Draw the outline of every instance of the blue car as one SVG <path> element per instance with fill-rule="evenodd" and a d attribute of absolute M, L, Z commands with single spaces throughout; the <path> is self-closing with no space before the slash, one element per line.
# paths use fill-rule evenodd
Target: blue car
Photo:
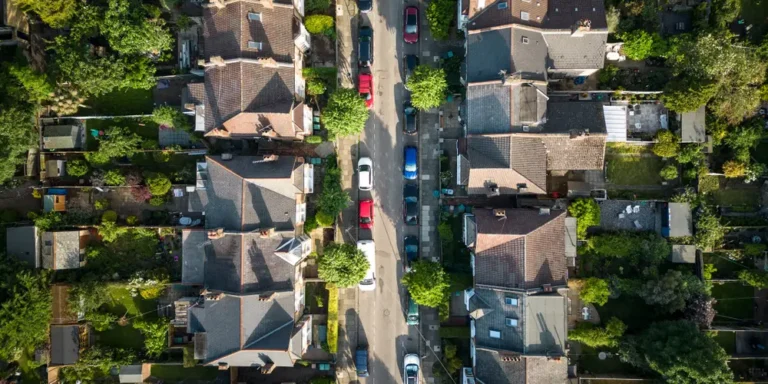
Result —
<path fill-rule="evenodd" d="M 404 150 L 404 175 L 405 179 L 410 180 L 415 180 L 418 175 L 418 161 L 417 148 L 412 146 L 406 146 Z"/>

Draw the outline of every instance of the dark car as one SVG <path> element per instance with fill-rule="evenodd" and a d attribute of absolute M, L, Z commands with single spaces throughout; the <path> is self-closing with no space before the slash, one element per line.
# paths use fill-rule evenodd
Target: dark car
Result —
<path fill-rule="evenodd" d="M 410 77 L 415 69 L 419 64 L 419 59 L 417 55 L 406 55 L 404 59 L 405 87 L 408 90 L 407 82 Z"/>
<path fill-rule="evenodd" d="M 403 37 L 405 42 L 411 44 L 418 42 L 419 36 L 419 19 L 418 8 L 414 6 L 410 6 L 405 8 L 404 13 L 404 26 Z"/>
<path fill-rule="evenodd" d="M 404 220 L 406 225 L 418 225 L 419 221 L 419 205 L 418 200 L 419 192 L 418 185 L 414 183 L 409 183 L 404 185 L 404 193 L 403 212 Z"/>
<path fill-rule="evenodd" d="M 419 241 L 417 236 L 406 236 L 404 239 L 404 251 L 405 255 L 404 266 L 406 272 L 410 270 L 410 266 L 412 262 L 418 260 L 419 256 Z"/>
<path fill-rule="evenodd" d="M 358 0 L 358 7 L 360 11 L 360 12 L 365 13 L 370 12 L 372 9 L 373 1 L 371 0 Z"/>
<path fill-rule="evenodd" d="M 372 40 L 373 30 L 369 27 L 365 26 L 360 28 L 358 36 L 359 46 L 358 52 L 359 66 L 362 67 L 370 67 L 373 62 L 373 51 L 372 46 L 373 38 Z"/>
<path fill-rule="evenodd" d="M 418 129 L 417 120 L 418 113 L 416 109 L 412 106 L 410 102 L 406 102 L 404 105 L 404 113 L 403 111 L 405 121 L 403 128 L 404 133 L 410 135 L 417 133 Z"/>
<path fill-rule="evenodd" d="M 369 377 L 368 364 L 368 352 L 367 348 L 361 347 L 356 350 L 355 359 L 356 372 L 358 377 Z"/>

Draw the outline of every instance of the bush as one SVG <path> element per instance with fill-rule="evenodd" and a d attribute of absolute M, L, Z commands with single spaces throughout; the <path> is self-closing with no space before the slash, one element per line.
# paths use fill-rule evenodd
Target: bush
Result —
<path fill-rule="evenodd" d="M 328 227 L 332 226 L 335 220 L 336 219 L 332 216 L 324 212 L 321 211 L 316 213 L 315 218 L 316 223 L 321 227 Z"/>
<path fill-rule="evenodd" d="M 172 187 L 170 179 L 165 175 L 161 173 L 149 173 L 146 177 L 146 183 L 149 189 L 150 193 L 154 196 L 163 196 L 167 194 Z"/>
<path fill-rule="evenodd" d="M 569 205 L 568 210 L 571 215 L 577 218 L 577 232 L 580 239 L 586 239 L 587 229 L 592 226 L 596 226 L 600 224 L 600 207 L 594 199 L 588 198 L 579 198 Z"/>
<path fill-rule="evenodd" d="M 746 269 L 739 272 L 738 276 L 741 281 L 746 284 L 756 288 L 761 289 L 768 288 L 768 273 L 755 269 Z"/>
<path fill-rule="evenodd" d="M 159 125 L 187 131 L 191 130 L 191 125 L 186 115 L 183 114 L 179 108 L 168 106 L 159 106 L 153 110 L 152 120 Z"/>
<path fill-rule="evenodd" d="M 118 217 L 117 213 L 115 211 L 109 210 L 110 211 L 105 211 L 102 216 L 102 223 L 107 223 L 107 222 L 111 223 L 115 223 L 117 221 Z"/>
<path fill-rule="evenodd" d="M 321 12 L 328 9 L 331 5 L 331 0 L 307 0 L 305 4 L 305 8 L 307 13 Z"/>
<path fill-rule="evenodd" d="M 448 339 L 452 338 L 456 338 L 469 339 L 470 337 L 470 328 L 467 326 L 447 326 L 445 327 L 440 327 L 439 334 L 440 338 Z"/>
<path fill-rule="evenodd" d="M 568 338 L 594 348 L 603 347 L 614 347 L 618 346 L 620 338 L 622 337 L 627 327 L 622 321 L 614 317 L 607 321 L 606 328 L 597 327 L 590 323 L 584 322 L 580 322 L 574 329 L 569 332 Z"/>
<path fill-rule="evenodd" d="M 133 215 L 126 217 L 126 223 L 129 225 L 133 226 L 137 224 L 138 224 L 138 217 Z"/>
<path fill-rule="evenodd" d="M 158 207 L 163 206 L 166 202 L 165 196 L 152 196 L 149 200 L 149 204 L 152 206 Z"/>
<path fill-rule="evenodd" d="M 99 198 L 101 199 L 97 199 L 94 203 L 94 208 L 97 210 L 104 210 L 109 208 L 110 206 L 109 200 L 106 198 Z"/>
<path fill-rule="evenodd" d="M 76 177 L 81 177 L 87 174 L 90 168 L 86 161 L 77 159 L 77 160 L 68 161 L 66 167 L 66 172 L 69 176 Z"/>
<path fill-rule="evenodd" d="M 159 145 L 158 141 L 150 139 L 147 139 L 141 142 L 141 148 L 145 150 L 149 150 L 158 149 Z"/>
<path fill-rule="evenodd" d="M 191 368 L 196 366 L 197 362 L 195 358 L 194 357 L 194 346 L 191 344 L 189 344 L 184 347 L 183 352 L 183 367 L 186 368 Z"/>
<path fill-rule="evenodd" d="M 621 34 L 621 39 L 625 41 L 621 51 L 631 60 L 643 60 L 650 56 L 652 51 L 654 41 L 653 36 L 643 30 L 635 30 Z"/>
<path fill-rule="evenodd" d="M 664 166 L 659 173 L 661 177 L 665 180 L 669 180 L 676 179 L 678 176 L 678 168 L 674 165 L 671 164 Z"/>
<path fill-rule="evenodd" d="M 321 95 L 325 93 L 327 89 L 325 82 L 319 78 L 313 78 L 306 81 L 306 93 L 312 96 L 316 96 Z"/>
<path fill-rule="evenodd" d="M 432 36 L 435 40 L 444 40 L 448 38 L 450 33 L 450 28 L 456 14 L 456 0 L 432 0 L 427 7 L 426 14 Z"/>
<path fill-rule="evenodd" d="M 313 136 L 309 136 L 305 137 L 305 142 L 309 144 L 319 144 L 323 142 L 323 140 L 321 136 L 311 135 Z"/>
<path fill-rule="evenodd" d="M 114 186 L 118 186 L 125 185 L 127 179 L 122 174 L 119 169 L 114 169 L 106 172 L 104 179 L 106 185 Z"/>
<path fill-rule="evenodd" d="M 698 190 L 700 194 L 705 194 L 719 190 L 719 176 L 712 176 L 706 175 L 704 176 L 700 176 L 699 181 Z"/>
<path fill-rule="evenodd" d="M 314 215 L 308 217 L 307 218 L 304 224 L 304 229 L 305 233 L 309 234 L 310 233 L 319 227 L 319 226 Z"/>
<path fill-rule="evenodd" d="M 592 277 L 587 279 L 586 280 L 580 290 L 580 296 L 581 300 L 587 303 L 592 303 L 601 306 L 608 302 L 610 293 L 609 285 L 607 280 Z"/>
<path fill-rule="evenodd" d="M 751 257 L 757 257 L 762 256 L 768 247 L 764 244 L 746 244 L 744 247 L 744 255 Z"/>
<path fill-rule="evenodd" d="M 327 30 L 334 27 L 334 17 L 327 15 L 311 15 L 304 18 L 305 27 L 309 33 L 314 34 L 323 34 Z"/>
<path fill-rule="evenodd" d="M 655 154 L 663 158 L 669 158 L 677 156 L 680 148 L 679 138 L 675 134 L 668 130 L 659 130 L 656 136 L 657 141 L 654 145 L 652 149 Z"/>
<path fill-rule="evenodd" d="M 326 284 L 326 288 L 328 291 L 328 307 L 327 330 L 327 336 L 328 352 L 335 355 L 337 351 L 338 337 L 338 289 L 331 284 Z"/>
<path fill-rule="evenodd" d="M 744 177 L 746 174 L 747 168 L 746 164 L 738 161 L 730 160 L 723 164 L 723 172 L 726 178 L 735 178 Z"/>

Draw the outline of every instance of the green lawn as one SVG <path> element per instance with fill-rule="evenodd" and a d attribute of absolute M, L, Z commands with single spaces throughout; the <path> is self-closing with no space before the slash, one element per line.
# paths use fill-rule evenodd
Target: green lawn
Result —
<path fill-rule="evenodd" d="M 703 256 L 705 264 L 714 264 L 717 271 L 713 273 L 713 279 L 736 279 L 738 272 L 746 267 L 740 265 L 745 263 L 736 260 L 732 261 L 725 254 L 716 252 L 714 253 L 705 253 Z"/>
<path fill-rule="evenodd" d="M 198 366 L 191 368 L 185 368 L 181 365 L 152 365 L 151 370 L 151 376 L 164 381 L 173 381 L 194 380 L 198 381 L 207 380 L 212 380 L 216 378 L 218 374 L 218 367 L 206 367 Z"/>
<path fill-rule="evenodd" d="M 602 351 L 609 351 L 609 348 L 603 348 L 595 349 L 582 344 L 580 345 L 581 351 L 578 357 L 578 368 L 580 373 L 597 374 L 625 374 L 630 375 L 639 372 L 631 364 L 622 363 L 613 350 L 614 355 L 603 360 L 600 360 L 598 354 Z"/>
<path fill-rule="evenodd" d="M 714 321 L 723 322 L 738 321 L 734 319 L 752 319 L 754 314 L 754 301 L 752 298 L 754 295 L 754 288 L 737 282 L 732 283 L 714 284 L 712 291 L 712 296 L 718 300 L 714 307 L 718 314 Z M 721 315 L 728 317 L 720 317 Z"/>
<path fill-rule="evenodd" d="M 759 206 L 760 192 L 759 187 L 749 187 L 747 188 L 721 189 L 713 192 L 714 199 L 717 204 L 728 207 L 736 211 L 747 212 L 751 212 L 757 210 Z"/>
<path fill-rule="evenodd" d="M 100 345 L 116 348 L 125 348 L 137 350 L 141 350 L 144 346 L 144 337 L 139 330 L 135 329 L 131 324 L 124 326 L 117 324 L 115 324 L 112 329 L 102 332 L 96 332 L 99 346 Z"/>
<path fill-rule="evenodd" d="M 134 89 L 126 89 L 128 90 L 115 91 L 86 101 L 85 105 L 90 108 L 81 108 L 77 114 L 93 116 L 100 115 L 115 116 L 141 114 L 151 114 L 154 108 L 153 95 L 152 90 Z"/>
<path fill-rule="evenodd" d="M 637 297 L 625 294 L 615 299 L 610 299 L 605 305 L 596 307 L 598 311 L 600 318 L 603 323 L 607 322 L 612 317 L 616 317 L 625 323 L 630 331 L 639 331 L 647 328 L 648 324 L 657 321 L 666 320 L 669 316 L 668 314 L 657 312 L 657 308 L 648 305 L 641 299 Z"/>
<path fill-rule="evenodd" d="M 138 316 L 142 314 L 145 317 L 157 317 L 156 309 L 157 305 L 157 300 L 148 300 L 144 299 L 140 296 L 132 297 L 128 289 L 120 285 L 113 285 L 109 287 L 109 293 L 113 301 L 107 305 L 110 312 L 120 316 L 127 314 L 131 316 Z"/>
<path fill-rule="evenodd" d="M 727 331 L 715 331 L 711 332 L 713 339 L 731 356 L 735 351 L 736 333 Z"/>
<path fill-rule="evenodd" d="M 86 120 L 86 129 L 90 129 L 105 130 L 111 127 L 125 127 L 145 139 L 158 140 L 158 132 L 159 126 L 148 118 L 117 118 L 115 119 L 92 119 Z"/>
<path fill-rule="evenodd" d="M 606 160 L 607 164 L 607 168 L 606 177 L 610 183 L 618 185 L 659 185 L 663 179 L 658 175 L 664 164 L 661 158 L 654 156 L 650 157 L 646 156 L 607 156 Z"/>

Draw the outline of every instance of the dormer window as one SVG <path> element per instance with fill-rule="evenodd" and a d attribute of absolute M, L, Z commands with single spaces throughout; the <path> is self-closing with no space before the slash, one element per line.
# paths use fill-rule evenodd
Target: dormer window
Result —
<path fill-rule="evenodd" d="M 260 13 L 254 12 L 248 12 L 247 16 L 249 21 L 261 21 L 262 14 L 259 12 Z"/>
<path fill-rule="evenodd" d="M 262 42 L 250 41 L 248 41 L 248 48 L 250 49 L 261 50 L 262 48 Z"/>
<path fill-rule="evenodd" d="M 510 318 L 505 318 L 505 322 L 506 326 L 511 327 L 517 327 L 518 325 L 518 319 Z"/>
<path fill-rule="evenodd" d="M 518 306 L 518 299 L 513 297 L 505 297 L 505 304 L 507 305 L 514 306 Z"/>
<path fill-rule="evenodd" d="M 497 5 L 498 10 L 499 9 L 507 9 L 508 7 L 508 3 L 505 1 L 501 2 Z"/>
<path fill-rule="evenodd" d="M 529 13 L 527 12 L 521 11 L 520 14 L 520 19 L 526 21 L 530 20 L 529 19 Z"/>

